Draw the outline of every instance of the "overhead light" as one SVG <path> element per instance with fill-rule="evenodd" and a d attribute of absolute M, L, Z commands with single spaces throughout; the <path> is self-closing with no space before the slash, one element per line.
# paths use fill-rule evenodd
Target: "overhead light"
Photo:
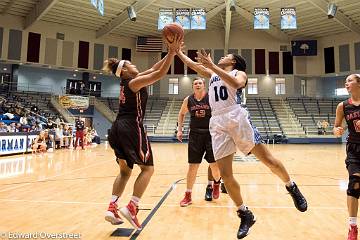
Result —
<path fill-rule="evenodd" d="M 329 19 L 331 19 L 335 17 L 337 9 L 337 7 L 335 3 L 330 3 L 328 6 L 328 11 L 327 15 Z"/>
<path fill-rule="evenodd" d="M 78 75 L 74 74 L 73 73 L 73 77 L 76 77 Z"/>
<path fill-rule="evenodd" d="M 6 66 L 5 68 L 3 68 L 4 71 L 8 71 L 7 70 Z"/>
<path fill-rule="evenodd" d="M 19 65 L 23 65 L 22 61 L 20 64 L 19 62 Z"/>
<path fill-rule="evenodd" d="M 76 72 L 78 72 L 78 69 L 73 70 Z"/>
<path fill-rule="evenodd" d="M 135 10 L 133 6 L 128 6 L 130 7 L 127 7 L 128 16 L 131 21 L 136 21 L 136 14 Z"/>
<path fill-rule="evenodd" d="M 98 74 L 103 75 L 103 73 L 101 72 Z"/>
<path fill-rule="evenodd" d="M 230 3 L 230 11 L 235 11 L 236 9 L 236 0 L 231 0 Z"/>
<path fill-rule="evenodd" d="M 96 78 L 96 76 L 93 76 L 94 81 Z"/>

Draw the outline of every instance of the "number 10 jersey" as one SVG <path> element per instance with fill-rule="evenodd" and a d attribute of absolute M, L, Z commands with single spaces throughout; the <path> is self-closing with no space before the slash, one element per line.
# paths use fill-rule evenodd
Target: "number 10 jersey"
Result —
<path fill-rule="evenodd" d="M 229 108 L 229 112 L 232 106 L 233 107 L 238 104 L 242 104 L 242 89 L 235 89 L 231 87 L 221 79 L 218 75 L 214 73 L 211 77 L 209 83 L 209 100 L 212 111 L 212 114 L 217 114 L 218 111 L 224 112 L 225 108 Z M 230 75 L 235 77 L 238 71 L 238 70 L 235 69 L 228 73 L 230 74 Z"/>

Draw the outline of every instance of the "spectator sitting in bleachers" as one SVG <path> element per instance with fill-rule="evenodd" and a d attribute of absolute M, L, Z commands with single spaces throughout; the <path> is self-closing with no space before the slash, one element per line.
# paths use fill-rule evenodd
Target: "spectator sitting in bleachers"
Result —
<path fill-rule="evenodd" d="M 317 123 L 318 135 L 322 135 L 323 134 L 322 127 L 322 123 L 319 119 Z"/>
<path fill-rule="evenodd" d="M 15 129 L 16 127 L 16 132 L 21 132 L 22 130 L 22 124 L 20 123 L 16 123 Z"/>
<path fill-rule="evenodd" d="M 91 131 L 91 135 L 92 143 L 100 144 L 101 142 L 100 138 L 97 133 L 97 131 L 93 128 Z"/>
<path fill-rule="evenodd" d="M 14 122 L 10 123 L 10 125 L 8 127 L 8 132 L 13 132 L 11 133 L 15 132 L 18 132 L 17 128 L 16 130 L 16 126 L 15 122 Z"/>
<path fill-rule="evenodd" d="M 8 129 L 4 122 L 0 121 L 0 133 L 3 132 L 8 132 Z"/>
<path fill-rule="evenodd" d="M 70 144 L 72 141 L 72 136 L 68 125 L 66 124 L 64 125 L 63 134 L 63 145 L 64 147 L 69 148 L 71 144 Z"/>
<path fill-rule="evenodd" d="M 325 120 L 323 120 L 321 124 L 322 124 L 322 128 L 324 136 L 326 133 L 326 131 L 329 126 L 329 123 Z"/>
<path fill-rule="evenodd" d="M 54 141 L 53 136 L 49 134 L 49 130 L 47 128 L 44 132 L 45 141 L 46 145 L 46 148 L 47 152 L 53 152 L 53 145 Z"/>
<path fill-rule="evenodd" d="M 63 133 L 63 127 L 60 123 L 55 129 L 55 149 L 59 149 L 63 147 L 64 146 L 63 141 L 64 140 Z"/>

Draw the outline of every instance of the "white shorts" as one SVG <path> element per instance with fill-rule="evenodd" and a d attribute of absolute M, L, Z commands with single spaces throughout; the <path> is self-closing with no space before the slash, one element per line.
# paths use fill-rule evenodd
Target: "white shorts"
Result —
<path fill-rule="evenodd" d="M 235 105 L 228 108 L 223 109 L 219 111 L 212 115 L 209 126 L 210 128 L 210 133 L 212 137 L 212 144 L 214 156 L 216 160 L 227 156 L 236 152 L 236 148 L 246 155 L 249 154 L 253 147 L 257 144 L 262 143 L 262 139 L 260 134 L 258 130 L 252 125 L 248 111 L 240 105 Z"/>

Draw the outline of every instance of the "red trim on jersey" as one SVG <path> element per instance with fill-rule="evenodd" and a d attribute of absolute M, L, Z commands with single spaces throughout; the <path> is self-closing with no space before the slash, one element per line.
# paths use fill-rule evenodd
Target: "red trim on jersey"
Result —
<path fill-rule="evenodd" d="M 349 104 L 351 104 L 352 106 L 353 102 L 351 98 L 350 97 L 348 100 Z"/>
<path fill-rule="evenodd" d="M 143 162 L 147 162 L 150 156 L 149 145 L 149 143 L 147 137 L 145 132 L 145 135 L 147 149 L 147 153 L 146 151 L 145 155 L 142 149 L 142 134 L 140 126 L 140 120 L 142 116 L 141 99 L 141 95 L 139 90 L 136 95 L 138 116 L 136 120 L 137 120 L 139 135 L 139 153 Z"/>

